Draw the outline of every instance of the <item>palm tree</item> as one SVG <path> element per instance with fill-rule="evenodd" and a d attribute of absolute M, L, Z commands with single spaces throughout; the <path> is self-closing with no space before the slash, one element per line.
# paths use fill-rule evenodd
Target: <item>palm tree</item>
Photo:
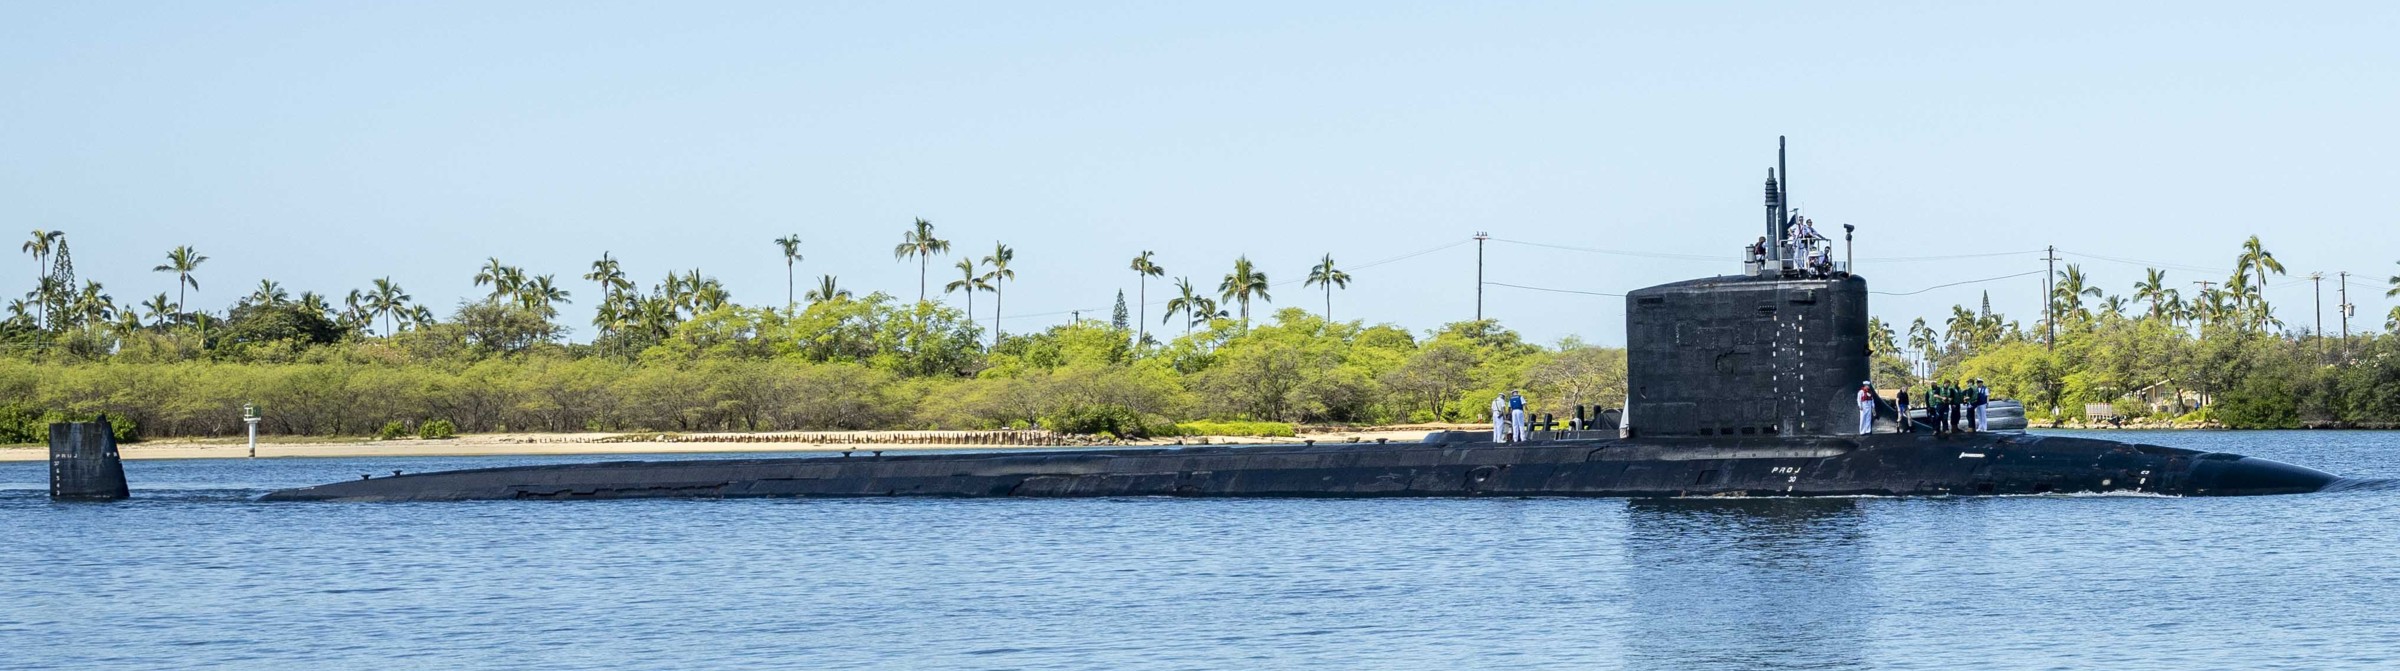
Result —
<path fill-rule="evenodd" d="M 635 285 L 626 276 L 622 269 L 620 261 L 612 258 L 609 253 L 604 251 L 603 257 L 591 263 L 591 271 L 581 278 L 601 285 L 605 302 L 614 302 L 620 293 L 632 290 Z"/>
<path fill-rule="evenodd" d="M 42 293 L 43 299 L 35 301 L 39 314 L 38 322 L 44 328 L 48 328 L 48 293 L 41 291 L 50 284 L 39 281 L 50 277 L 49 259 L 55 247 L 63 239 L 63 232 L 32 229 L 31 240 L 21 245 L 21 251 L 33 256 L 36 260 L 37 278 L 37 293 Z"/>
<path fill-rule="evenodd" d="M 962 278 L 948 283 L 945 288 L 945 294 L 964 290 L 967 294 L 967 306 L 966 317 L 970 324 L 973 320 L 972 311 L 973 294 L 978 291 L 988 291 L 992 288 L 990 284 L 976 273 L 976 268 L 971 258 L 963 258 L 954 266 L 962 271 Z"/>
<path fill-rule="evenodd" d="M 168 263 L 154 267 L 154 272 L 171 272 L 177 275 L 178 291 L 176 305 L 179 307 L 185 304 L 185 288 L 196 290 L 200 287 L 192 276 L 198 265 L 209 259 L 205 256 L 198 255 L 192 247 L 185 245 L 172 250 L 167 254 Z"/>
<path fill-rule="evenodd" d="M 2235 275 L 2229 277 L 2223 294 L 2227 302 L 2225 309 L 2226 313 L 2239 319 L 2241 324 L 2256 324 L 2255 316 L 2260 303 L 2259 288 L 2251 283 L 2250 276 L 2238 270 Z"/>
<path fill-rule="evenodd" d="M 2094 298 L 2100 298 L 2104 293 L 2099 287 L 2088 286 L 2088 277 L 2082 272 L 2078 264 L 2069 264 L 2066 270 L 2060 273 L 2058 282 L 2054 285 L 2052 299 L 2059 314 L 2081 319 L 2089 318 L 2084 308 L 2082 299 L 2087 296 Z"/>
<path fill-rule="evenodd" d="M 178 305 L 168 303 L 167 295 L 162 292 L 140 306 L 145 312 L 145 316 L 152 320 L 154 326 L 162 327 L 176 314 Z"/>
<path fill-rule="evenodd" d="M 315 315 L 322 316 L 332 312 L 330 305 L 322 295 L 312 291 L 304 291 L 298 298 L 295 304 L 301 309 Z"/>
<path fill-rule="evenodd" d="M 2122 296 L 2112 294 L 2107 296 L 2102 302 L 2103 307 L 2111 317 L 2122 317 L 2129 306 L 2129 302 Z"/>
<path fill-rule="evenodd" d="M 1954 305 L 1952 316 L 1946 323 L 1948 345 L 1955 351 L 1968 352 L 1977 344 L 1977 334 L 1980 324 L 1977 315 L 1963 307 Z"/>
<path fill-rule="evenodd" d="M 244 300 L 250 303 L 263 306 L 278 306 L 289 302 L 289 295 L 277 282 L 267 279 L 262 279 L 256 290 Z"/>
<path fill-rule="evenodd" d="M 525 284 L 519 291 L 519 302 L 522 307 L 543 313 L 547 317 L 554 317 L 558 313 L 552 305 L 570 303 L 571 292 L 556 286 L 553 275 L 544 274 Z"/>
<path fill-rule="evenodd" d="M 340 321 L 352 332 L 362 334 L 367 332 L 372 320 L 371 312 L 365 305 L 365 293 L 357 289 L 352 289 L 346 295 Z"/>
<path fill-rule="evenodd" d="M 670 271 L 662 283 L 654 288 L 657 298 L 674 311 L 680 313 L 688 303 L 689 292 L 697 287 L 687 287 L 682 274 Z"/>
<path fill-rule="evenodd" d="M 1009 265 L 1015 255 L 1013 249 L 996 241 L 993 254 L 983 257 L 982 261 L 989 270 L 984 277 L 985 281 L 990 284 L 995 295 L 993 342 L 996 348 L 1002 336 L 1000 321 L 1002 307 L 1004 282 L 1014 280 L 1016 275 Z"/>
<path fill-rule="evenodd" d="M 1247 331 L 1249 324 L 1250 304 L 1253 299 L 1272 302 L 1268 291 L 1268 276 L 1262 271 L 1257 271 L 1245 255 L 1237 258 L 1233 271 L 1224 277 L 1219 287 L 1222 300 L 1240 303 L 1240 313 L 1243 332 Z"/>
<path fill-rule="evenodd" d="M 1337 287 L 1346 289 L 1351 277 L 1347 273 L 1336 268 L 1334 261 L 1328 252 L 1323 258 L 1320 263 L 1313 267 L 1303 286 L 1320 285 L 1324 287 L 1326 304 L 1325 319 L 1329 324 L 1332 320 L 1330 313 L 1330 292 Z"/>
<path fill-rule="evenodd" d="M 519 294 L 527 282 L 526 276 L 521 268 L 505 265 L 495 257 L 490 257 L 484 265 L 473 278 L 474 286 L 493 285 L 493 290 L 488 298 L 496 299 Z"/>
<path fill-rule="evenodd" d="M 625 293 L 633 290 L 635 286 L 626 276 L 622 269 L 620 261 L 611 257 L 605 250 L 603 256 L 591 264 L 591 271 L 581 278 L 599 284 L 603 292 L 603 298 L 597 307 L 593 323 L 603 336 L 615 332 L 619 325 L 625 322 L 629 311 L 622 304 Z"/>
<path fill-rule="evenodd" d="M 799 247 L 802 241 L 795 233 L 775 239 L 773 242 L 779 246 L 787 264 L 787 314 L 791 313 L 796 307 L 793 290 L 794 286 L 794 271 L 796 262 L 803 258 L 799 251 Z"/>
<path fill-rule="evenodd" d="M 692 292 L 694 315 L 716 311 L 731 303 L 730 293 L 714 278 L 696 281 L 697 289 Z"/>
<path fill-rule="evenodd" d="M 2237 258 L 2237 275 L 2251 275 L 2253 281 L 2250 285 L 2263 289 L 2266 284 L 2268 271 L 2278 276 L 2285 274 L 2285 268 L 2270 252 L 2264 249 L 2259 237 L 2253 234 L 2243 244 L 2241 253 Z M 2254 297 L 2263 300 L 2263 296 Z"/>
<path fill-rule="evenodd" d="M 1179 277 L 1175 284 L 1180 295 L 1167 301 L 1165 319 L 1171 319 L 1178 313 L 1184 314 L 1188 338 L 1195 323 L 1203 313 L 1214 314 L 1215 304 L 1203 295 L 1189 282 L 1188 277 Z"/>
<path fill-rule="evenodd" d="M 383 334 L 388 339 L 392 334 L 392 317 L 408 310 L 407 303 L 413 298 L 387 276 L 373 281 L 373 289 L 367 296 L 366 306 L 371 313 L 382 315 L 386 328 Z"/>
<path fill-rule="evenodd" d="M 2147 302 L 2150 307 L 2147 315 L 2153 318 L 2166 318 L 2171 314 L 2169 309 L 2176 299 L 2176 290 L 2167 287 L 2164 280 L 2165 275 L 2163 271 L 2153 268 L 2147 269 L 2146 280 L 2136 283 L 2135 300 Z"/>
<path fill-rule="evenodd" d="M 139 331 L 142 327 L 141 319 L 134 305 L 122 305 L 115 310 L 115 323 L 111 325 L 112 331 L 121 337 Z"/>
<path fill-rule="evenodd" d="M 1145 250 L 1133 258 L 1129 268 L 1137 273 L 1138 297 L 1137 334 L 1136 343 L 1146 342 L 1146 281 L 1148 277 L 1163 276 L 1164 269 L 1153 262 L 1153 251 Z"/>
<path fill-rule="evenodd" d="M 904 242 L 894 247 L 895 260 L 905 260 L 913 257 L 920 261 L 920 303 L 926 300 L 927 273 L 931 256 L 936 254 L 947 253 L 950 247 L 950 242 L 934 237 L 933 223 L 918 217 L 914 222 L 914 227 L 904 235 Z"/>
<path fill-rule="evenodd" d="M 805 297 L 813 303 L 839 299 L 848 299 L 853 295 L 849 290 L 839 288 L 836 276 L 828 274 L 821 277 L 816 288 L 807 293 Z"/>
<path fill-rule="evenodd" d="M 96 281 L 86 280 L 81 290 L 75 294 L 70 312 L 76 323 L 86 325 L 103 325 L 115 317 L 115 304 L 113 298 L 104 292 L 101 284 Z"/>
<path fill-rule="evenodd" d="M 2400 274 L 2389 277 L 2388 282 L 2390 286 L 2386 293 L 2386 297 L 2400 296 Z"/>
<path fill-rule="evenodd" d="M 2225 290 L 2212 286 L 2204 286 L 2191 305 L 2189 311 L 2196 320 L 2213 324 L 2225 317 L 2230 312 Z"/>
<path fill-rule="evenodd" d="M 1938 336 L 1927 324 L 1923 318 L 1919 317 L 1914 320 L 1908 331 L 1908 339 L 1911 349 L 1921 353 L 1923 361 L 1930 362 L 1939 343 Z"/>
<path fill-rule="evenodd" d="M 1871 356 L 1878 356 L 1895 350 L 1895 336 L 1889 325 L 1878 317 L 1871 317 L 1868 323 L 1870 352 Z"/>

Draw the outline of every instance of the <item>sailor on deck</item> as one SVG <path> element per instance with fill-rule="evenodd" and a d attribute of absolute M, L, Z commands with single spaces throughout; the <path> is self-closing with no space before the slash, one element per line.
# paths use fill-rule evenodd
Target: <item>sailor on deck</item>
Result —
<path fill-rule="evenodd" d="M 1809 221 L 1795 212 L 1786 231 L 1790 252 L 1785 258 L 1790 262 L 1796 264 L 1805 264 L 1809 256 L 1808 251 L 1811 240 L 1816 235 L 1813 227 Z"/>
<path fill-rule="evenodd" d="M 1509 432 L 1507 423 L 1509 406 L 1505 395 L 1496 394 L 1490 406 L 1493 431 L 1491 440 L 1496 443 L 1507 442 Z"/>
<path fill-rule="evenodd" d="M 1877 398 L 1871 386 L 1871 381 L 1863 382 L 1858 394 L 1859 420 L 1859 435 L 1872 434 L 1874 414 Z"/>
<path fill-rule="evenodd" d="M 1971 394 L 1973 425 L 1974 430 L 1980 432 L 1988 430 L 1988 418 L 1986 407 L 1989 401 L 1989 392 L 1985 382 L 1979 379 L 1974 379 Z"/>
<path fill-rule="evenodd" d="M 1896 393 L 1896 417 L 1900 432 L 1913 432 L 1913 425 L 1908 415 L 1910 404 L 1910 396 L 1906 384 Z"/>
<path fill-rule="evenodd" d="M 1525 422 L 1525 402 L 1521 394 L 1521 390 L 1512 390 L 1508 399 L 1508 403 L 1512 433 L 1511 442 L 1525 442 L 1528 438 L 1528 428 Z"/>

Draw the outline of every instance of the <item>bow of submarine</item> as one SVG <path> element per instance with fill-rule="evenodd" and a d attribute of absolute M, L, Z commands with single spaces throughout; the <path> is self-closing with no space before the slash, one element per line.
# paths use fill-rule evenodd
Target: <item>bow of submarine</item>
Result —
<path fill-rule="evenodd" d="M 2223 453 L 2202 454 L 2194 463 L 2189 478 L 2192 494 L 2222 496 L 2274 495 L 2319 492 L 2343 479 L 2339 476 L 2309 468 L 2262 458 Z"/>

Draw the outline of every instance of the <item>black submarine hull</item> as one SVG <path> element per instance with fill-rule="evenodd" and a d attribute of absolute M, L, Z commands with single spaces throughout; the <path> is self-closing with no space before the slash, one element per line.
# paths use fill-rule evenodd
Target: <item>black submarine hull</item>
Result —
<path fill-rule="evenodd" d="M 2265 459 L 2091 439 L 2017 434 L 1879 435 L 1817 438 L 1742 438 L 1558 439 L 1511 445 L 1433 440 L 1424 443 L 1279 445 L 967 453 L 599 463 L 496 468 L 391 476 L 277 491 L 263 498 L 272 501 L 436 501 L 537 499 L 929 497 L 1106 497 L 1143 496 L 1336 498 L 1403 497 L 1766 497 L 2004 495 L 2067 493 L 2115 493 L 2190 496 L 2265 495 L 2316 492 L 2341 479 L 2326 473 Z"/>

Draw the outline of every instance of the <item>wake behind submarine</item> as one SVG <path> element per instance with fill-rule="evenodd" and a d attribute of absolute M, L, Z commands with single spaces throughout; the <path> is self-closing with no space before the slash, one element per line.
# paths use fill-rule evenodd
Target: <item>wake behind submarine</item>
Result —
<path fill-rule="evenodd" d="M 791 497 L 1467 497 L 1746 497 L 2012 495 L 2056 493 L 2144 493 L 2192 497 L 2314 493 L 2341 479 L 2323 472 L 2265 459 L 2095 439 L 2004 433 L 1903 432 L 1889 406 L 1880 411 L 1871 433 L 1859 434 L 1855 390 L 1869 375 L 1867 282 L 1843 265 L 1812 258 L 1784 235 L 1790 194 L 1770 170 L 1766 188 L 1767 249 L 1740 273 L 1653 286 L 1627 294 L 1628 399 L 1623 430 L 1534 432 L 1528 442 L 1496 445 L 1485 432 L 1436 432 L 1420 443 L 1172 447 L 722 460 L 641 461 L 495 468 L 391 476 L 275 491 L 263 498 L 272 501 L 454 501 L 458 500 Z"/>

